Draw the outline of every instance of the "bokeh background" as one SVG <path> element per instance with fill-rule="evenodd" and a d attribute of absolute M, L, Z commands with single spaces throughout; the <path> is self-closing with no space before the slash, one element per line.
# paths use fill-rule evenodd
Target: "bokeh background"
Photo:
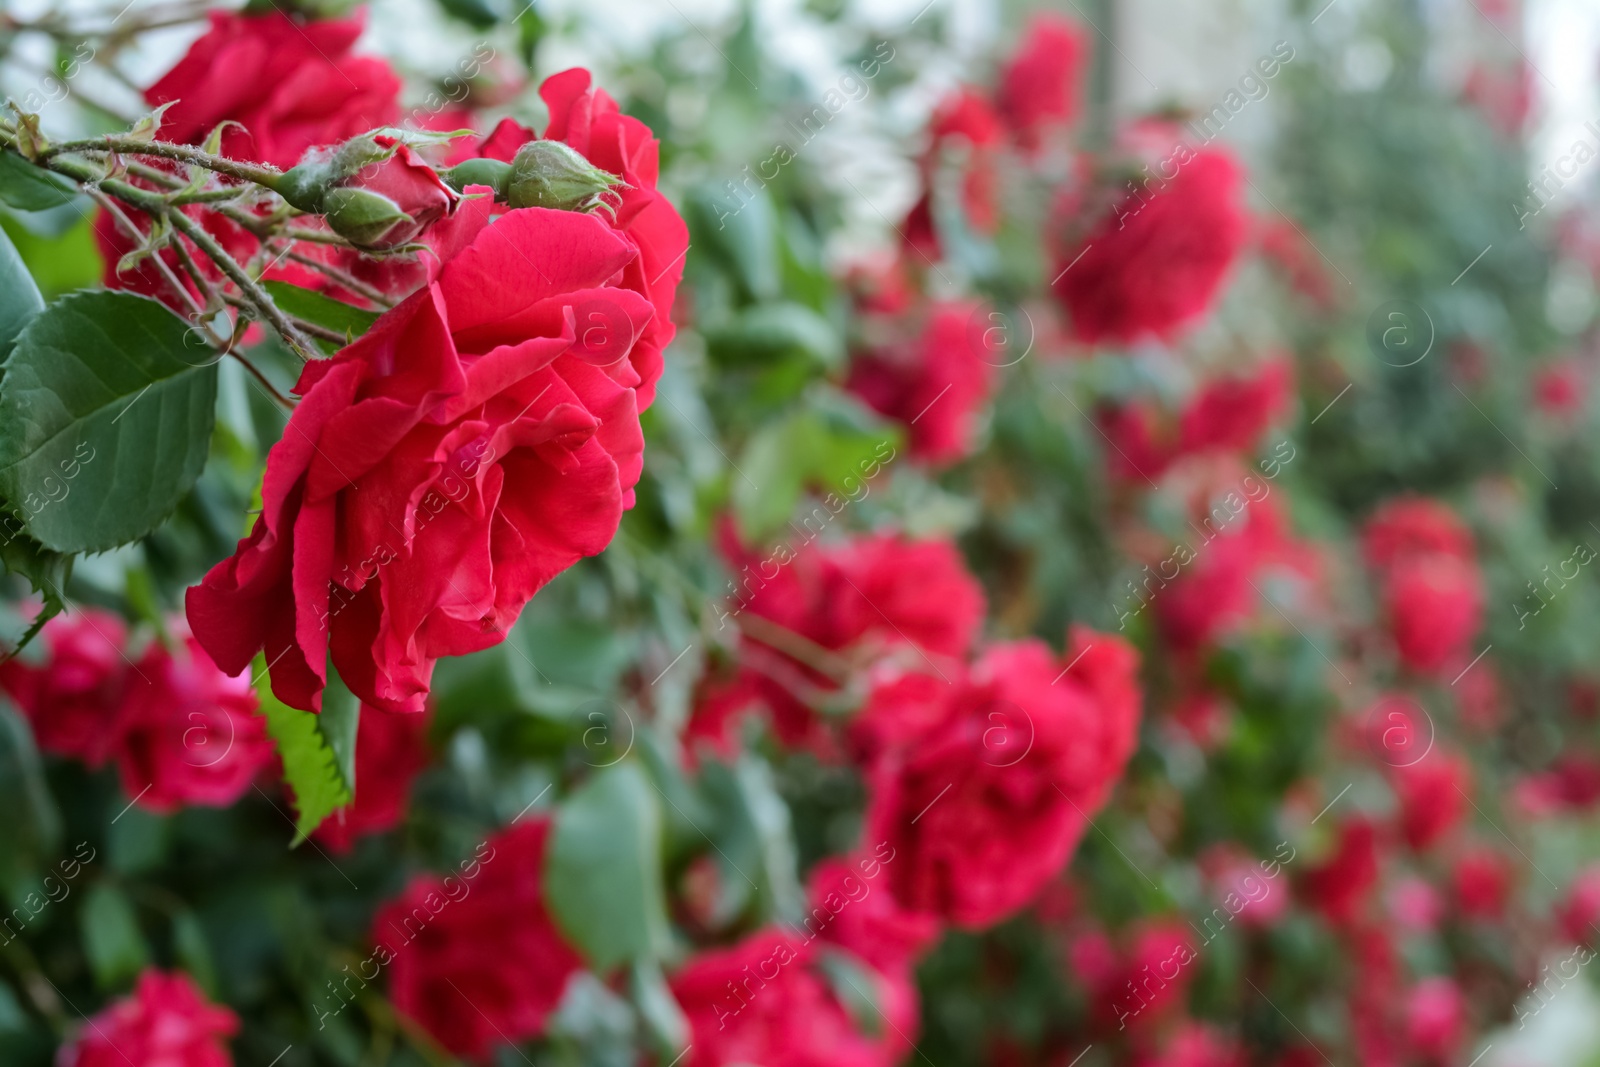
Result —
<path fill-rule="evenodd" d="M 548 1024 L 492 1043 L 492 1063 L 683 1063 L 1009 1065 L 1437 1064 L 1524 1067 L 1600 1064 L 1600 994 L 1588 947 L 1600 933 L 1600 594 L 1600 448 L 1596 430 L 1600 12 L 1579 0 L 1091 0 L 1036 6 L 975 0 L 717 3 L 683 0 L 373 0 L 358 47 L 401 73 L 408 125 L 486 130 L 505 115 L 542 129 L 541 78 L 579 64 L 661 140 L 660 186 L 690 223 L 690 245 L 659 402 L 645 415 L 645 479 L 614 543 L 541 591 L 503 646 L 440 666 L 425 736 L 372 774 L 404 776 L 398 812 L 378 833 L 291 849 L 290 802 L 273 767 L 232 806 L 149 811 L 113 772 L 41 753 L 9 704 L 0 763 L 0 876 L 16 908 L 81 841 L 96 855 L 66 895 L 0 948 L 0 1062 L 42 1065 L 150 966 L 181 969 L 242 1020 L 230 1054 L 241 1065 L 453 1064 L 448 1040 L 394 1011 L 378 978 L 330 1020 L 318 1018 L 342 972 L 367 957 L 374 914 L 419 871 L 445 871 L 528 810 L 587 820 L 580 838 L 635 838 L 645 875 L 592 861 L 556 908 L 565 924 L 635 929 L 651 947 L 568 982 Z M 885 533 L 953 545 L 983 591 L 980 644 L 1044 640 L 1065 676 L 1097 633 L 1125 638 L 1139 654 L 1137 743 L 1079 815 L 1070 863 L 1012 877 L 1023 831 L 977 822 L 958 865 L 973 884 L 1027 885 L 1016 904 L 945 922 L 880 985 L 839 963 L 813 1002 L 761 993 L 767 1038 L 733 1050 L 684 968 L 804 916 L 820 863 L 872 848 L 873 806 L 898 774 L 863 755 L 863 708 L 908 655 L 876 621 L 840 637 L 822 576 Z M 174 518 L 136 545 L 76 561 L 70 599 L 120 615 L 146 641 L 233 542 L 282 416 L 224 367 L 214 458 Z M 62 136 L 117 129 L 202 30 L 189 3 L 141 33 L 101 32 L 121 5 L 8 3 L 0 17 L 0 85 Z M 102 283 L 107 267 L 84 215 L 61 209 L 0 217 L 46 298 Z M 975 707 L 992 792 L 1005 793 L 1040 731 L 1021 687 Z M 1186 193 L 1128 193 L 1208 119 L 1236 179 Z M 872 576 L 920 595 L 913 617 L 952 612 L 965 587 L 908 556 Z M 740 575 L 783 543 L 811 588 L 744 601 Z M 14 633 L 37 607 L 23 581 L 7 578 Z M 1148 213 L 1137 247 L 1117 243 L 1117 216 Z M 48 629 L 26 669 L 64 670 Z M 838 1018 L 872 1040 L 816 1044 Z M 346 5 L 305 0 L 306 17 L 352 17 Z M 84 41 L 94 58 L 59 77 Z"/>

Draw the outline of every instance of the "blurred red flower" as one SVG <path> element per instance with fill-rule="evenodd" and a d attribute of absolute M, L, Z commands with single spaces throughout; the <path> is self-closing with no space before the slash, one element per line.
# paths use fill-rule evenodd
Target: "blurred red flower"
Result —
<path fill-rule="evenodd" d="M 969 670 L 946 667 L 947 678 L 930 689 L 923 678 L 882 675 L 869 697 L 862 721 L 875 736 L 892 740 L 871 771 L 867 839 L 889 842 L 897 857 L 887 870 L 893 891 L 904 907 L 932 913 L 969 930 L 990 926 L 1027 904 L 1066 863 L 1095 810 L 1105 802 L 1134 746 L 1141 701 L 1137 680 L 1137 653 L 1123 640 L 1075 626 L 1062 663 L 1038 640 L 992 645 Z M 911 683 L 938 703 L 913 724 L 897 720 L 914 704 L 896 698 Z"/>
<path fill-rule="evenodd" d="M 1049 12 L 1037 12 L 1030 17 L 1017 51 L 1000 72 L 996 107 L 1023 148 L 1032 149 L 1038 146 L 1041 136 L 1050 126 L 1069 122 L 1076 117 L 1079 106 L 1079 83 L 1083 75 L 1082 62 L 1083 44 L 1081 31 L 1071 20 Z"/>
<path fill-rule="evenodd" d="M 57 1052 L 57 1067 L 181 1067 L 232 1067 L 233 1059 L 225 1041 L 239 1032 L 239 1022 L 233 1011 L 209 1003 L 194 982 L 181 972 L 142 971 L 131 996 L 116 1001 L 83 1024 L 76 1037 Z"/>
<path fill-rule="evenodd" d="M 533 816 L 496 833 L 452 876 L 417 875 L 398 897 L 381 906 L 373 922 L 374 963 L 389 969 L 389 995 L 396 1009 L 417 1022 L 450 1052 L 482 1061 L 500 1044 L 519 1042 L 542 1032 L 547 1018 L 559 1002 L 569 978 L 582 967 L 581 961 L 556 928 L 545 910 L 542 880 L 550 822 Z"/>
<path fill-rule="evenodd" d="M 932 304 L 921 332 L 914 340 L 865 352 L 853 361 L 847 387 L 878 412 L 907 426 L 911 456 L 931 465 L 946 465 L 971 452 L 978 412 L 990 393 L 997 362 L 991 362 L 983 340 L 988 324 L 979 305 L 968 303 Z"/>
<path fill-rule="evenodd" d="M 1242 172 L 1232 155 L 1217 148 L 1200 150 L 1146 199 L 1136 195 L 1121 200 L 1083 239 L 1057 250 L 1053 290 L 1070 317 L 1073 334 L 1084 343 L 1126 344 L 1150 338 L 1171 340 L 1180 328 L 1206 313 L 1245 240 L 1247 225 L 1237 198 Z"/>
<path fill-rule="evenodd" d="M 350 850 L 358 838 L 392 829 L 403 820 L 411 787 L 416 776 L 427 764 L 429 756 L 426 740 L 430 717 L 428 713 L 392 713 L 363 705 L 358 725 L 356 751 L 356 795 L 353 803 L 332 813 L 312 835 L 318 842 L 341 854 Z"/>

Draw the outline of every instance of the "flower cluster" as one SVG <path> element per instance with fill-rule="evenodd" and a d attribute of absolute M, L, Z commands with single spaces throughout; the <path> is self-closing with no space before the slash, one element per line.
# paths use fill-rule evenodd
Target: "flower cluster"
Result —
<path fill-rule="evenodd" d="M 172 623 L 172 646 L 151 639 L 142 648 L 132 642 L 121 618 L 98 609 L 85 608 L 45 624 L 40 663 L 14 659 L 0 665 L 0 686 L 27 716 L 42 751 L 77 760 L 93 769 L 114 762 L 126 795 L 150 811 L 167 812 L 186 805 L 229 806 L 248 790 L 259 773 L 276 761 L 248 676 L 222 672 L 177 620 Z"/>

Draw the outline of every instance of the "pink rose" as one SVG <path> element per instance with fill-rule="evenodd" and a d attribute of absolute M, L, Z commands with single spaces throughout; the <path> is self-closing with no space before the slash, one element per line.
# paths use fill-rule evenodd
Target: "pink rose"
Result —
<path fill-rule="evenodd" d="M 57 1067 L 221 1067 L 231 1067 L 234 1062 L 225 1041 L 239 1032 L 239 1021 L 232 1011 L 209 1003 L 193 982 L 181 972 L 164 973 L 153 969 L 141 973 L 132 996 L 118 1000 L 85 1022 L 73 1040 L 62 1047 L 57 1056 Z"/>

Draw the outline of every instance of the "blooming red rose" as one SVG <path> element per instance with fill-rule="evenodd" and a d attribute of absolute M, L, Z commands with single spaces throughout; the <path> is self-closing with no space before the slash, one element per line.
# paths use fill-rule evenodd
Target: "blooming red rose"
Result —
<path fill-rule="evenodd" d="M 550 824 L 547 818 L 529 818 L 495 834 L 450 876 L 417 875 L 401 895 L 380 908 L 373 922 L 374 962 L 389 969 L 389 996 L 398 1010 L 413 1019 L 452 1053 L 482 1061 L 499 1045 L 519 1042 L 539 1034 L 581 961 L 550 920 L 543 901 L 542 878 Z"/>
<path fill-rule="evenodd" d="M 867 662 L 888 651 L 918 663 L 964 657 L 985 614 L 984 596 L 952 543 L 880 534 L 829 545 L 808 541 L 796 549 L 786 544 L 765 556 L 740 544 L 730 525 L 724 527 L 723 552 L 736 577 L 718 610 L 723 619 L 740 622 L 744 628 L 743 651 L 751 663 L 736 682 L 706 692 L 690 732 L 727 748 L 738 713 L 757 700 L 768 704 L 776 731 L 786 744 L 830 749 L 824 723 L 773 674 L 827 691 L 837 687 L 837 681 L 787 654 L 780 632 L 789 631 L 825 652 L 841 653 L 841 662 Z M 801 520 L 809 530 L 812 517 Z"/>
<path fill-rule="evenodd" d="M 1447 556 L 1430 556 L 1393 568 L 1386 576 L 1383 599 L 1397 651 L 1405 666 L 1422 674 L 1437 674 L 1464 655 L 1470 657 L 1470 644 L 1481 623 L 1486 597 L 1481 576 L 1476 566 Z"/>
<path fill-rule="evenodd" d="M 1079 104 L 1079 81 L 1082 75 L 1082 34 L 1072 21 L 1052 13 L 1040 12 L 1031 16 L 1018 51 L 1001 71 L 997 98 L 997 109 L 1025 148 L 1036 147 L 1043 132 L 1051 125 L 1068 122 L 1077 115 Z"/>
<path fill-rule="evenodd" d="M 1162 474 L 1180 457 L 1211 451 L 1243 453 L 1255 447 L 1267 429 L 1286 412 L 1292 396 L 1292 371 L 1287 358 L 1272 358 L 1250 374 L 1215 378 L 1206 383 L 1188 399 L 1173 426 L 1144 401 L 1104 406 L 1097 412 L 1096 423 L 1112 447 L 1105 457 L 1113 477 L 1123 481 L 1150 481 Z"/>
<path fill-rule="evenodd" d="M 165 813 L 187 804 L 227 807 L 245 793 L 260 771 L 275 761 L 276 751 L 257 710 L 258 700 L 248 675 L 242 671 L 231 677 L 220 671 L 193 637 L 184 636 L 182 646 L 174 652 L 154 642 L 126 677 L 115 754 L 123 789 L 144 807 Z"/>
<path fill-rule="evenodd" d="M 1163 186 L 1143 198 L 1137 194 L 1124 199 L 1083 238 L 1059 250 L 1052 289 L 1070 316 L 1073 333 L 1082 342 L 1130 343 L 1152 337 L 1170 340 L 1180 328 L 1206 312 L 1245 239 L 1247 221 L 1237 201 L 1242 172 L 1231 155 L 1217 148 L 1195 152 Z"/>
<path fill-rule="evenodd" d="M 991 391 L 995 368 L 1005 357 L 992 357 L 984 340 L 991 325 L 978 305 L 967 303 L 934 304 L 920 333 L 912 342 L 885 346 L 858 357 L 852 364 L 848 387 L 877 412 L 906 425 L 912 456 L 934 466 L 956 461 L 971 451 L 978 412 Z"/>
<path fill-rule="evenodd" d="M 392 121 L 397 115 L 400 80 L 382 59 L 349 54 L 363 28 L 359 19 L 300 19 L 278 11 L 259 15 L 211 12 L 209 30 L 193 43 L 179 63 L 144 93 L 149 105 L 172 104 L 162 117 L 161 138 L 182 143 L 200 143 L 222 121 L 236 122 L 223 133 L 222 154 L 288 169 L 311 147 L 334 144 Z"/>
<path fill-rule="evenodd" d="M 917 703 L 898 700 L 908 677 L 889 674 L 878 678 L 862 716 L 867 730 L 890 741 L 872 769 L 866 839 L 888 842 L 897 856 L 886 872 L 895 897 L 907 908 L 936 914 L 957 925 L 975 929 L 994 924 L 1027 904 L 1066 863 L 1094 811 L 1104 803 L 1134 746 L 1141 698 L 1136 679 L 1137 653 L 1119 638 L 1074 627 L 1064 663 L 1037 640 L 990 647 L 970 669 L 943 668 L 949 679 L 927 696 L 941 711 L 906 722 L 904 712 Z"/>
<path fill-rule="evenodd" d="M 1432 977 L 1421 980 L 1408 994 L 1405 1003 L 1405 1031 L 1406 1041 L 1413 1053 L 1432 1063 L 1444 1063 L 1457 1053 L 1465 1037 L 1466 1009 L 1464 997 L 1455 982 L 1446 977 Z"/>
<path fill-rule="evenodd" d="M 1562 934 L 1576 944 L 1592 947 L 1600 943 L 1600 865 L 1590 865 L 1579 872 L 1563 902 L 1557 907 L 1556 918 Z"/>
<path fill-rule="evenodd" d="M 1427 674 L 1439 674 L 1448 665 L 1469 660 L 1471 639 L 1481 624 L 1485 595 L 1470 531 L 1450 510 L 1438 502 L 1404 496 L 1386 503 L 1368 520 L 1362 535 L 1363 554 L 1382 579 L 1382 598 L 1400 660 L 1412 670 Z"/>
<path fill-rule="evenodd" d="M 1358 816 L 1340 825 L 1333 852 L 1303 876 L 1302 886 L 1306 899 L 1325 914 L 1331 922 L 1347 923 L 1353 920 L 1376 884 L 1378 877 L 1377 835 L 1373 823 Z"/>
<path fill-rule="evenodd" d="M 490 222 L 486 202 L 471 200 L 435 230 L 443 262 L 436 277 L 333 358 L 308 363 L 295 390 L 303 397 L 268 457 L 261 513 L 250 535 L 187 596 L 188 617 L 198 639 L 225 670 L 240 671 L 264 648 L 276 695 L 291 706 L 319 711 L 329 655 L 346 684 L 366 703 L 392 711 L 421 711 L 436 659 L 497 645 L 536 590 L 579 559 L 609 544 L 640 475 L 643 445 L 635 391 L 640 375 L 613 350 L 591 352 L 574 323 L 589 310 L 629 324 L 637 337 L 654 313 L 649 301 L 613 281 L 638 258 L 638 249 L 593 215 L 536 208 L 514 210 Z"/>
<path fill-rule="evenodd" d="M 51 754 L 77 759 L 92 767 L 99 767 L 110 757 L 121 731 L 117 724 L 129 661 L 125 658 L 126 628 L 120 616 L 95 608 L 80 608 L 47 621 L 38 640 L 47 656 L 37 665 L 29 658 L 14 658 L 0 665 L 0 685 L 28 718 L 39 748 Z"/>
<path fill-rule="evenodd" d="M 414 778 L 427 765 L 429 754 L 426 742 L 429 714 L 389 713 L 373 707 L 362 707 L 358 725 L 356 751 L 356 795 L 353 803 L 331 814 L 314 832 L 315 839 L 338 853 L 347 852 L 359 837 L 389 830 L 400 823 L 405 814 L 408 797 Z"/>
<path fill-rule="evenodd" d="M 1277 589 L 1295 588 L 1307 602 L 1314 597 L 1321 579 L 1321 564 L 1315 548 L 1291 536 L 1288 519 L 1274 496 L 1248 497 L 1235 490 L 1219 496 L 1195 528 L 1201 536 L 1183 541 L 1150 571 L 1123 610 L 1135 610 L 1144 602 L 1152 603 L 1160 631 L 1175 650 L 1188 653 L 1210 645 L 1263 611 L 1271 611 L 1263 605 L 1263 575 L 1290 579 L 1292 583 L 1276 582 Z M 1254 480 L 1239 485 L 1246 493 L 1266 483 Z"/>
<path fill-rule="evenodd" d="M 209 1003 L 195 984 L 183 973 L 146 970 L 139 977 L 133 995 L 115 1002 L 86 1022 L 75 1038 L 58 1052 L 57 1067 L 190 1067 L 232 1067 L 233 1060 L 225 1041 L 239 1032 L 239 1021 L 232 1011 Z"/>
<path fill-rule="evenodd" d="M 1418 852 L 1427 849 L 1446 835 L 1461 819 L 1467 806 L 1472 785 L 1471 765 L 1460 756 L 1437 751 L 1429 753 L 1416 763 L 1396 768 L 1393 780 L 1400 805 L 1400 829 L 1406 841 Z"/>
<path fill-rule="evenodd" d="M 1513 787 L 1512 796 L 1521 812 L 1531 816 L 1584 813 L 1600 803 L 1600 759 L 1580 753 L 1567 753 L 1557 758 L 1547 770 L 1526 776 Z"/>
<path fill-rule="evenodd" d="M 1186 1019 L 1180 1022 L 1158 1057 L 1136 1061 L 1138 1067 L 1243 1067 L 1248 1061 L 1237 1042 L 1227 1037 L 1212 1026 Z"/>
<path fill-rule="evenodd" d="M 1468 917 L 1496 921 L 1502 917 L 1511 890 L 1513 871 L 1507 859 L 1494 849 L 1481 845 L 1473 845 L 1455 860 L 1452 872 L 1452 879 L 1456 901 L 1462 914 Z"/>
<path fill-rule="evenodd" d="M 1243 451 L 1253 448 L 1267 428 L 1287 411 L 1293 391 L 1292 366 L 1287 358 L 1280 356 L 1266 360 L 1251 374 L 1220 377 L 1207 382 L 1189 402 L 1180 416 L 1179 450 L 1187 454 L 1209 449 Z"/>
<path fill-rule="evenodd" d="M 1475 548 L 1470 530 L 1452 510 L 1437 501 L 1411 496 L 1401 496 L 1386 502 L 1367 521 L 1362 530 L 1362 551 L 1370 567 L 1380 570 L 1388 570 L 1416 559 L 1434 555 L 1444 555 L 1464 561 L 1475 560 Z"/>
<path fill-rule="evenodd" d="M 901 229 L 906 242 L 922 260 L 937 260 L 941 254 L 933 189 L 939 167 L 952 155 L 961 156 L 959 197 L 966 224 L 981 233 L 992 233 L 999 222 L 998 188 L 999 184 L 998 152 L 1003 136 L 1002 123 L 986 99 L 971 89 L 961 88 L 941 102 L 930 119 L 930 145 L 919 161 L 924 193 L 913 207 Z"/>
<path fill-rule="evenodd" d="M 1533 381 L 1533 398 L 1539 410 L 1553 419 L 1560 421 L 1571 420 L 1580 413 L 1586 403 L 1587 385 L 1581 363 L 1568 359 L 1555 362 L 1538 370 Z"/>
<path fill-rule="evenodd" d="M 767 1067 L 894 1067 L 906 1045 L 893 1028 L 914 1022 L 886 992 L 882 976 L 848 959 L 838 960 L 829 947 L 803 936 L 766 929 L 727 949 L 707 951 L 692 958 L 671 980 L 672 991 L 693 1029 L 684 1067 L 729 1067 L 754 1063 Z M 885 1015 L 857 1019 L 847 1005 L 859 1002 L 863 994 L 878 1001 Z M 879 989 L 852 989 L 847 983 L 878 983 Z"/>
<path fill-rule="evenodd" d="M 663 352 L 676 334 L 672 312 L 688 246 L 688 230 L 680 214 L 656 187 L 659 169 L 659 144 L 646 124 L 621 112 L 615 100 L 602 90 L 591 88 L 591 74 L 579 67 L 549 77 L 538 90 L 551 115 L 544 139 L 564 142 L 602 170 L 620 176 L 624 183 L 605 195 L 610 210 L 601 213 L 623 239 L 638 249 L 638 259 L 629 262 L 613 285 L 632 290 L 652 303 L 656 314 L 640 329 L 630 330 L 628 321 L 594 313 L 579 318 L 579 330 L 592 338 L 607 336 L 613 349 L 627 348 L 626 356 L 640 380 L 636 389 L 640 411 L 650 407 L 663 366 Z M 478 156 L 510 163 L 521 146 L 537 136 L 511 119 L 502 120 L 478 146 Z"/>

